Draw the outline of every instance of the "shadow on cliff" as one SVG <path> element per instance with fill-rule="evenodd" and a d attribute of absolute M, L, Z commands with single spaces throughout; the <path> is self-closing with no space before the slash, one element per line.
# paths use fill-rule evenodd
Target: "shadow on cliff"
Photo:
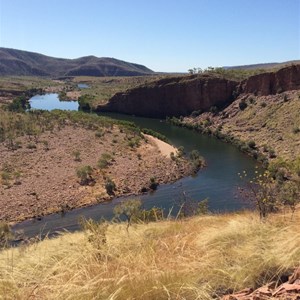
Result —
<path fill-rule="evenodd" d="M 286 91 L 300 88 L 300 64 L 288 66 L 275 72 L 268 72 L 252 76 L 243 81 L 229 80 L 213 74 L 188 75 L 182 76 L 164 78 L 114 95 L 107 104 L 103 105 L 97 107 L 96 111 L 101 112 L 114 112 L 147 117 L 162 118 L 169 116 L 185 116 L 190 114 L 194 111 L 205 111 L 215 106 L 221 108 L 225 107 L 233 102 L 238 95 L 251 93 L 257 95 L 266 95 L 280 93 Z"/>

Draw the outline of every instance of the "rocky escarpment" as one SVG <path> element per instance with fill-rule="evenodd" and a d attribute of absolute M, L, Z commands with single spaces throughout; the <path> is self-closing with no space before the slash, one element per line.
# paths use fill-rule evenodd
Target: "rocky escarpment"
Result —
<path fill-rule="evenodd" d="M 225 79 L 209 75 L 204 75 L 200 76 L 194 75 L 189 76 L 173 77 L 163 79 L 129 90 L 124 93 L 118 93 L 114 95 L 106 105 L 98 107 L 97 111 L 110 111 L 149 117 L 160 117 L 186 115 L 196 110 L 204 110 L 208 109 L 212 106 L 221 105 L 232 100 L 232 95 L 238 84 L 238 82 Z"/>
<path fill-rule="evenodd" d="M 296 65 L 292 65 L 281 69 L 276 72 L 270 72 L 264 73 L 257 75 L 252 76 L 246 80 L 241 83 L 239 87 L 239 93 L 243 93 L 247 94 L 251 93 L 260 96 L 264 96 L 271 95 L 291 90 L 295 90 L 300 89 L 300 64 Z"/>
<path fill-rule="evenodd" d="M 106 105 L 98 106 L 97 111 L 109 111 L 151 117 L 159 117 L 187 115 L 194 111 L 201 110 L 206 110 L 215 105 L 220 106 L 226 104 L 230 104 L 238 95 L 251 93 L 259 96 L 270 95 L 296 89 L 300 89 L 300 65 L 292 65 L 273 72 L 268 72 L 253 76 L 241 82 L 229 80 L 211 75 L 207 74 L 165 78 L 124 92 L 115 94 Z"/>

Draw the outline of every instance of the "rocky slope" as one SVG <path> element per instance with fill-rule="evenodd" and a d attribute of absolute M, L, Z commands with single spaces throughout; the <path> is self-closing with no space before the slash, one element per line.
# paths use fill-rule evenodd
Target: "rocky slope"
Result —
<path fill-rule="evenodd" d="M 83 206 L 91 205 L 110 200 L 114 197 L 139 194 L 149 191 L 159 184 L 171 182 L 192 173 L 193 166 L 183 158 L 171 159 L 169 151 L 167 158 L 155 140 L 143 136 L 137 128 L 109 119 L 78 112 L 69 112 L 59 111 L 49 112 L 13 113 L 0 109 L 1 120 L 0 125 L 0 242 L 1 245 L 1 222 L 16 222 L 35 217 L 40 218 L 44 215 Z"/>
<path fill-rule="evenodd" d="M 232 103 L 237 96 L 244 94 L 266 95 L 279 93 L 300 88 L 300 64 L 286 67 L 274 72 L 268 72 L 253 76 L 245 80 L 240 82 L 222 78 L 212 74 L 193 75 L 167 78 L 155 81 L 147 85 L 143 85 L 134 89 L 130 89 L 125 92 L 115 94 L 107 104 L 98 107 L 98 111 L 111 111 L 150 117 L 158 117 L 187 115 L 194 111 L 201 110 L 207 110 L 213 106 L 222 106 Z"/>
<path fill-rule="evenodd" d="M 36 53 L 6 48 L 0 48 L 0 76 L 7 76 L 11 75 L 16 76 L 131 76 L 148 75 L 153 74 L 153 71 L 144 66 L 119 60 L 112 58 L 100 58 L 93 56 L 88 56 L 75 59 L 67 59 L 51 57 Z"/>
<path fill-rule="evenodd" d="M 124 93 L 118 93 L 114 95 L 106 105 L 97 107 L 99 111 L 111 111 L 142 116 L 153 117 L 160 117 L 186 115 L 196 110 L 205 110 L 215 105 L 222 105 L 232 100 L 232 95 L 238 83 L 233 81 L 208 75 L 200 76 L 196 75 L 166 78 L 152 82 L 150 84 L 131 89 Z"/>
<path fill-rule="evenodd" d="M 208 119 L 210 125 L 206 127 L 213 132 L 219 130 L 222 134 L 233 136 L 243 141 L 247 142 L 253 140 L 256 144 L 256 148 L 272 159 L 278 156 L 291 159 L 295 159 L 299 156 L 300 150 L 300 99 L 300 91 L 294 90 L 273 95 L 263 96 L 256 96 L 252 94 L 246 94 L 239 96 L 236 100 L 223 110 L 216 113 L 206 112 L 196 117 L 189 116 L 184 118 L 183 122 L 188 124 L 201 125 L 208 124 Z M 240 108 L 242 102 L 246 107 L 243 109 Z"/>

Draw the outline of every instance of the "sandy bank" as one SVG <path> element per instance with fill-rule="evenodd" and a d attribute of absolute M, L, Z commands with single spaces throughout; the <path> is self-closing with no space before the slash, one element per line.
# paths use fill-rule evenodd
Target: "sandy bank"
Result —
<path fill-rule="evenodd" d="M 149 141 L 153 144 L 156 145 L 161 154 L 166 157 L 170 158 L 170 154 L 173 152 L 175 155 L 177 152 L 177 148 L 157 138 L 147 134 L 144 134 L 144 135 L 147 139 Z"/>

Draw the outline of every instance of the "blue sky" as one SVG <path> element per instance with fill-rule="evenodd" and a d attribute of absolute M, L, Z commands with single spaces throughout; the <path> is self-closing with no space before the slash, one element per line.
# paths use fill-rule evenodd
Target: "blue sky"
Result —
<path fill-rule="evenodd" d="M 130 0 L 0 0 L 0 46 L 37 52 L 56 57 L 73 58 L 89 55 L 101 57 L 113 57 L 124 60 L 143 64 L 156 71 L 184 72 L 193 67 L 238 65 L 268 62 L 277 62 L 300 59 L 300 0 Z"/>

